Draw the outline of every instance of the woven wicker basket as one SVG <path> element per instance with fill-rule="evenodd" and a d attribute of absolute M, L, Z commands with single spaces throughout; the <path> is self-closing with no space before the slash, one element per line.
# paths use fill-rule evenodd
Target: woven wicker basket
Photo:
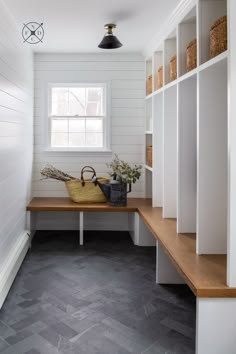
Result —
<path fill-rule="evenodd" d="M 170 81 L 172 81 L 176 79 L 177 77 L 177 59 L 175 54 L 171 59 L 170 62 Z"/>
<path fill-rule="evenodd" d="M 152 75 L 149 75 L 147 81 L 147 93 L 148 95 L 152 93 Z"/>
<path fill-rule="evenodd" d="M 158 89 L 162 87 L 163 87 L 163 66 L 161 66 L 158 68 L 157 77 L 157 87 Z"/>
<path fill-rule="evenodd" d="M 152 167 L 152 145 L 148 145 L 147 148 L 147 165 L 150 167 Z"/>
<path fill-rule="evenodd" d="M 186 52 L 186 69 L 188 73 L 190 71 L 197 67 L 197 40 L 195 39 L 188 44 Z"/>
<path fill-rule="evenodd" d="M 102 203 L 106 202 L 106 199 L 98 184 L 95 185 L 91 180 L 85 180 L 85 184 L 83 186 L 80 180 L 72 180 L 65 182 L 66 187 L 69 195 L 73 202 L 80 203 Z M 110 179 L 104 178 L 98 178 L 99 182 L 104 183 L 108 183 Z"/>
<path fill-rule="evenodd" d="M 210 30 L 210 58 L 212 58 L 223 52 L 228 49 L 227 48 L 227 16 L 223 16 L 213 23 Z"/>

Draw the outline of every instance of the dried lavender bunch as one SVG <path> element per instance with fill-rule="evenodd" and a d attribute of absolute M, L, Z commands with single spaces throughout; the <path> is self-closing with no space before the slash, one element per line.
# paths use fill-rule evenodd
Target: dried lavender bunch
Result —
<path fill-rule="evenodd" d="M 44 169 L 40 171 L 41 175 L 45 177 L 45 178 L 42 179 L 54 179 L 66 182 L 67 181 L 71 180 L 76 179 L 76 178 L 68 174 L 67 174 L 51 165 L 47 165 L 47 166 L 43 168 Z"/>

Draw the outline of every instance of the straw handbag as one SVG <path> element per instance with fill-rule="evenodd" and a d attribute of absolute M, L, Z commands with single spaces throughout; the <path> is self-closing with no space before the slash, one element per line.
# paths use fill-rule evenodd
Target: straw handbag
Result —
<path fill-rule="evenodd" d="M 103 177 L 96 177 L 96 173 L 94 169 L 90 166 L 85 166 L 81 171 L 81 180 L 76 179 L 65 182 L 66 187 L 72 201 L 79 203 L 101 203 L 106 202 L 105 196 L 96 182 L 97 180 L 102 183 L 108 183 L 110 179 Z M 87 172 L 92 173 L 92 178 L 88 180 L 89 179 L 84 179 L 84 173 Z"/>

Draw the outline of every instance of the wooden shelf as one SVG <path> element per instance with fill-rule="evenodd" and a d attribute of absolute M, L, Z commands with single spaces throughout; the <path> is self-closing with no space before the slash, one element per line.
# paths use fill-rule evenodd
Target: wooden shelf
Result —
<path fill-rule="evenodd" d="M 198 297 L 236 297 L 236 288 L 229 288 L 226 284 L 226 255 L 198 255 L 195 253 L 196 245 L 196 237 L 192 234 L 176 234 L 176 220 L 172 219 L 162 219 L 162 208 L 150 208 L 150 206 L 144 205 L 139 207 L 139 213 L 147 226 L 161 245 L 177 269 L 193 292 Z"/>
<path fill-rule="evenodd" d="M 49 197 L 47 198 L 33 198 L 27 207 L 27 211 L 88 211 L 109 212 L 126 211 L 128 212 L 137 211 L 137 205 L 141 204 L 142 205 L 150 205 L 150 201 L 147 199 L 136 198 L 132 198 L 128 199 L 128 205 L 123 207 L 117 206 L 111 206 L 106 203 L 81 204 L 73 202 L 68 198 L 57 198 Z"/>

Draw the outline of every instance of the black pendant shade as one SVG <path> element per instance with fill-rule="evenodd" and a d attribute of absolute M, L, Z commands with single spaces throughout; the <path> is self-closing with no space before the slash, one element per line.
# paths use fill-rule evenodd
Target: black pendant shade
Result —
<path fill-rule="evenodd" d="M 103 27 L 107 30 L 107 33 L 103 38 L 101 42 L 98 46 L 99 48 L 106 49 L 114 49 L 119 48 L 123 45 L 122 44 L 115 35 L 114 36 L 112 30 L 117 26 L 113 24 L 108 24 Z"/>

